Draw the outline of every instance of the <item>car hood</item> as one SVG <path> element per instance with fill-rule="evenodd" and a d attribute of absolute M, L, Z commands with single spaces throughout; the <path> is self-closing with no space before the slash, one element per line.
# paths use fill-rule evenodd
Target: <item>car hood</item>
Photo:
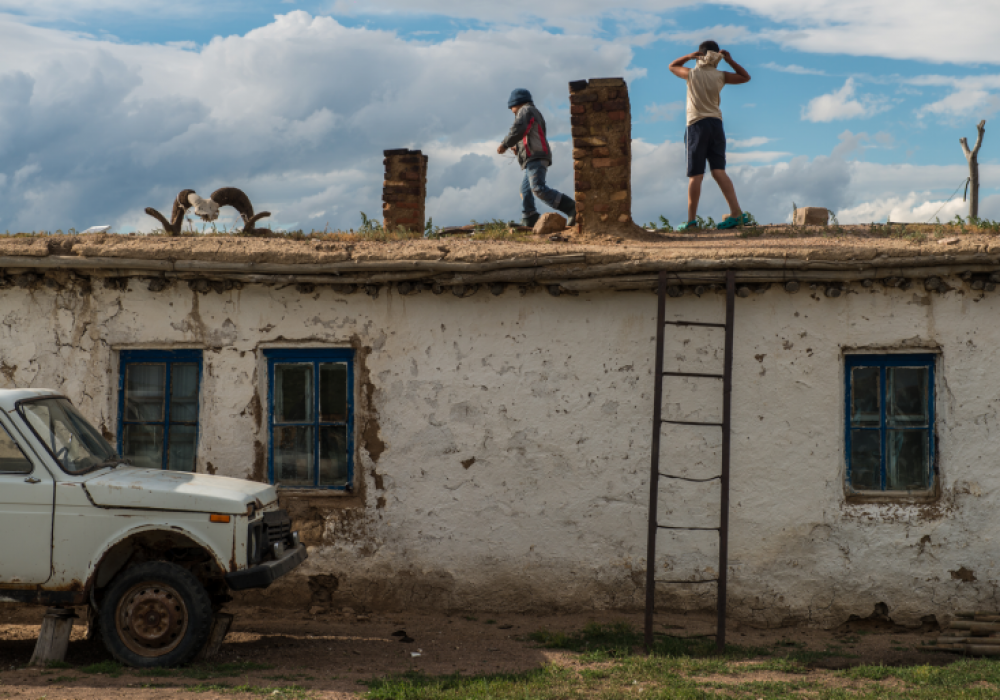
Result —
<path fill-rule="evenodd" d="M 259 501 L 258 507 L 269 505 L 277 500 L 275 486 L 234 478 L 122 466 L 96 475 L 84 482 L 84 487 L 96 506 L 107 507 L 232 514 L 241 514 L 247 512 L 247 504 Z"/>

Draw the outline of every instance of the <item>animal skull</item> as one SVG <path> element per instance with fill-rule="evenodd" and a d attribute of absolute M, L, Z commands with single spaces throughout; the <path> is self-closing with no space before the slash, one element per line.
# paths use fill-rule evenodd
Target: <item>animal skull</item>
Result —
<path fill-rule="evenodd" d="M 188 197 L 188 202 L 190 203 L 193 213 L 203 220 L 209 222 L 217 220 L 219 213 L 219 205 L 211 199 L 206 199 L 192 193 Z"/>

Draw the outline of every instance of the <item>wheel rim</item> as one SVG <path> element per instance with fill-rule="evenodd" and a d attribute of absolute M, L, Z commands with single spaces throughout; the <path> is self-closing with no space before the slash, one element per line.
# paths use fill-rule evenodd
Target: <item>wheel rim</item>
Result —
<path fill-rule="evenodd" d="M 172 587 L 160 584 L 142 583 L 131 588 L 122 598 L 117 608 L 116 625 L 119 637 L 130 650 L 144 657 L 158 657 L 167 654 L 180 644 L 188 625 L 188 616 L 186 606 L 182 598 Z"/>

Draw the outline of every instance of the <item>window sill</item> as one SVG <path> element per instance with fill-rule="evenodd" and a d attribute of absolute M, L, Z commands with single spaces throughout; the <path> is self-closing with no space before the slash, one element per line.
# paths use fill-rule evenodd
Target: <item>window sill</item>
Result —
<path fill-rule="evenodd" d="M 318 508 L 325 508 L 335 510 L 365 508 L 364 498 L 357 491 L 349 492 L 341 490 L 278 487 L 277 491 L 280 502 L 284 508 L 285 504 L 292 503 Z"/>
<path fill-rule="evenodd" d="M 849 504 L 882 504 L 891 505 L 924 504 L 935 502 L 940 499 L 940 490 L 936 485 L 930 489 L 918 491 L 863 491 L 845 490 L 845 501 Z"/>
<path fill-rule="evenodd" d="M 356 493 L 342 489 L 301 487 L 277 486 L 276 489 L 279 494 L 288 495 L 296 495 L 332 498 L 351 498 Z"/>

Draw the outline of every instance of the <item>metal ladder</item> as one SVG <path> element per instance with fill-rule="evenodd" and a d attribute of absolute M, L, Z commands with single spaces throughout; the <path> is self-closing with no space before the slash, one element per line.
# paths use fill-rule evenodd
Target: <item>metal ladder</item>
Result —
<path fill-rule="evenodd" d="M 717 631 L 715 635 L 717 652 L 721 653 L 725 646 L 726 597 L 727 588 L 731 430 L 731 405 L 735 287 L 735 274 L 732 270 L 726 272 L 726 320 L 724 324 L 666 320 L 667 272 L 659 272 L 654 402 L 650 479 L 650 502 L 646 567 L 645 644 L 647 652 L 652 649 L 656 583 L 671 584 L 717 583 Z M 660 446 L 663 423 L 688 426 L 713 426 L 722 428 L 721 473 L 708 478 L 696 479 L 660 472 Z M 685 531 L 719 531 L 719 556 L 718 577 L 713 579 L 679 580 L 656 579 L 656 547 L 657 535 L 660 530 Z M 719 480 L 721 495 L 720 523 L 718 527 L 687 527 L 660 524 L 657 520 L 660 482 L 660 478 L 700 483 Z M 667 325 L 718 328 L 725 329 L 723 374 L 663 372 L 664 360 L 665 329 Z M 714 423 L 683 421 L 667 421 L 662 419 L 663 381 L 664 376 L 708 378 L 721 380 L 723 384 L 722 423 Z"/>

